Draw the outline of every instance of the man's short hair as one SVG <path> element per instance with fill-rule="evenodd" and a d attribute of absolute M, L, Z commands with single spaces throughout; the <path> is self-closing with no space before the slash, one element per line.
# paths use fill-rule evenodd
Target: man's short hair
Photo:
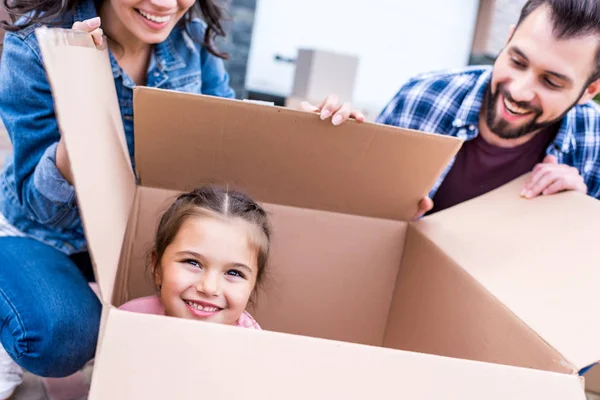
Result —
<path fill-rule="evenodd" d="M 596 53 L 596 67 L 589 79 L 588 84 L 600 77 L 600 0 L 528 0 L 522 9 L 517 25 L 517 27 L 534 11 L 541 6 L 545 5 L 549 7 L 551 20 L 553 25 L 553 33 L 557 39 L 567 39 L 578 38 L 593 35 L 597 35 L 599 40 L 599 46 Z"/>

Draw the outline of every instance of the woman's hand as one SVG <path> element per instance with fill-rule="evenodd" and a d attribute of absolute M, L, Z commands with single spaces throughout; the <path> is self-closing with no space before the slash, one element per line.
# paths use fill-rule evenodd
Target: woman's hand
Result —
<path fill-rule="evenodd" d="M 103 32 L 100 26 L 101 22 L 100 17 L 96 17 L 86 20 L 82 21 L 78 21 L 73 24 L 72 29 L 85 32 L 90 33 L 93 39 L 96 46 L 101 48 L 103 41 Z"/>
<path fill-rule="evenodd" d="M 353 110 L 350 103 L 346 103 L 340 104 L 338 97 L 334 95 L 328 95 L 317 107 L 305 101 L 300 104 L 300 110 L 319 113 L 322 120 L 324 120 L 330 117 L 333 125 L 339 125 L 349 118 L 353 118 L 358 122 L 364 122 L 365 120 L 363 113 L 357 110 Z"/>

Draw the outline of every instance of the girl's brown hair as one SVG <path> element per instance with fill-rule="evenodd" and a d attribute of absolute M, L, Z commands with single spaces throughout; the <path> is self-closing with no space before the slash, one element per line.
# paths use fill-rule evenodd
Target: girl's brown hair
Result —
<path fill-rule="evenodd" d="M 152 273 L 156 279 L 156 274 L 160 273 L 160 262 L 167 247 L 173 242 L 183 223 L 190 217 L 203 216 L 212 216 L 231 219 L 239 219 L 248 223 L 252 230 L 250 239 L 252 243 L 258 250 L 257 263 L 258 269 L 255 290 L 263 283 L 269 254 L 271 231 L 266 211 L 248 196 L 243 193 L 214 186 L 206 186 L 178 196 L 174 202 L 162 216 L 157 229 L 153 246 L 150 252 L 148 265 L 152 267 Z"/>
<path fill-rule="evenodd" d="M 2 5 L 9 14 L 11 21 L 1 21 L 0 26 L 7 31 L 17 31 L 33 24 L 51 25 L 56 24 L 75 10 L 81 0 L 2 0 Z M 227 36 L 222 24 L 224 17 L 224 12 L 216 0 L 197 0 L 184 16 L 182 21 L 188 21 L 195 17 L 203 19 L 207 24 L 202 44 L 210 53 L 220 58 L 227 59 L 229 55 L 223 52 L 219 52 L 213 43 L 217 36 Z M 105 0 L 94 0 L 97 11 Z M 21 17 L 25 17 L 23 22 L 16 23 Z"/>

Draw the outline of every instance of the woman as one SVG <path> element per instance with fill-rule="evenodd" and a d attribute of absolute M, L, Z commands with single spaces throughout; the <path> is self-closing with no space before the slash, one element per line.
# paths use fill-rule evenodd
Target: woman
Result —
<path fill-rule="evenodd" d="M 78 370 L 94 355 L 102 307 L 87 282 L 93 277 L 72 182 L 70 166 L 57 124 L 49 83 L 44 70 L 34 29 L 41 24 L 81 30 L 91 33 L 97 45 L 106 37 L 117 95 L 132 163 L 134 159 L 133 110 L 133 87 L 140 85 L 225 97 L 234 97 L 223 63 L 225 56 L 214 45 L 215 36 L 224 35 L 221 23 L 223 12 L 213 0 L 15 0 L 5 5 L 13 22 L 4 24 L 7 31 L 0 71 L 0 114 L 11 138 L 14 152 L 8 159 L 0 176 L 0 314 L 2 321 L 0 339 L 6 352 L 21 367 L 40 376 L 67 376 Z M 360 113 L 352 112 L 347 104 L 340 106 L 331 95 L 318 107 L 304 106 L 337 124 L 352 116 L 361 121 L 365 118 Z M 0 399 L 8 397 L 12 389 L 3 390 L 2 375 L 18 380 L 19 370 L 13 366 L 0 373 Z M 0 368 L 9 361 L 7 354 L 0 353 Z M 6 377 L 4 386 L 11 386 L 11 379 Z M 81 96 L 94 96 L 94 93 L 81 93 Z"/>

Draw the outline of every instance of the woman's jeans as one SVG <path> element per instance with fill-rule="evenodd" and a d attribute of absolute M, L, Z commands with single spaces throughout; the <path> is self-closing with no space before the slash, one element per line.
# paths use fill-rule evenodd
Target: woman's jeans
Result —
<path fill-rule="evenodd" d="M 71 375 L 83 367 L 85 363 L 94 357 L 97 342 L 101 313 L 101 303 L 89 285 L 88 280 L 93 277 L 91 266 L 87 253 L 81 253 L 70 257 L 47 245 L 32 239 L 21 237 L 0 237 L 0 341 L 7 352 L 22 368 L 34 374 L 49 377 L 61 377 Z"/>

